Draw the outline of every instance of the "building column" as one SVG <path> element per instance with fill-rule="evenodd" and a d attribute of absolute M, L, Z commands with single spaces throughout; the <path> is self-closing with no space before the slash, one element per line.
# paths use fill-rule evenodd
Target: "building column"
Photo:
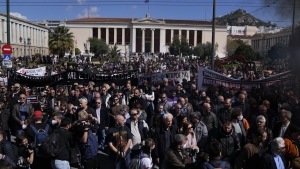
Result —
<path fill-rule="evenodd" d="M 117 28 L 114 28 L 114 44 L 117 44 Z"/>
<path fill-rule="evenodd" d="M 101 39 L 101 28 L 98 28 L 98 39 Z"/>
<path fill-rule="evenodd" d="M 190 45 L 189 40 L 189 30 L 186 30 L 186 38 L 189 45 Z"/>
<path fill-rule="evenodd" d="M 170 41 L 171 41 L 172 44 L 174 35 L 174 31 L 175 30 L 171 29 L 171 37 L 170 35 L 171 39 Z"/>
<path fill-rule="evenodd" d="M 197 30 L 194 30 L 194 46 L 197 46 Z"/>
<path fill-rule="evenodd" d="M 145 51 L 145 28 L 140 29 L 142 30 L 142 53 L 146 52 Z"/>
<path fill-rule="evenodd" d="M 130 41 L 131 45 L 131 52 L 136 52 L 136 28 L 132 28 L 131 31 L 131 43 Z"/>
<path fill-rule="evenodd" d="M 125 45 L 125 28 L 122 28 L 122 45 Z"/>
<path fill-rule="evenodd" d="M 154 39 L 155 29 L 151 29 L 151 53 L 154 53 Z"/>
<path fill-rule="evenodd" d="M 160 31 L 160 49 L 159 50 L 161 51 L 158 51 L 164 53 L 168 51 L 165 50 L 165 44 L 166 34 L 166 30 L 161 28 Z"/>
<path fill-rule="evenodd" d="M 182 32 L 179 28 L 178 32 L 180 32 L 178 34 L 180 40 L 182 37 L 181 38 Z"/>
<path fill-rule="evenodd" d="M 109 46 L 109 28 L 106 28 L 106 42 Z"/>

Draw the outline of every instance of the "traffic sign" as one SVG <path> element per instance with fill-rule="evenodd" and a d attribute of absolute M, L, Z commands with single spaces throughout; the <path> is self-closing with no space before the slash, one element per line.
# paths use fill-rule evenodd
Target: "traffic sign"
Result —
<path fill-rule="evenodd" d="M 4 54 L 3 56 L 3 60 L 11 60 L 11 55 L 9 54 Z"/>
<path fill-rule="evenodd" d="M 11 54 L 12 52 L 12 47 L 10 45 L 6 44 L 2 46 L 2 53 L 5 54 Z"/>
<path fill-rule="evenodd" d="M 9 60 L 3 60 L 2 64 L 4 68 L 5 67 L 8 68 L 12 68 L 12 62 Z"/>

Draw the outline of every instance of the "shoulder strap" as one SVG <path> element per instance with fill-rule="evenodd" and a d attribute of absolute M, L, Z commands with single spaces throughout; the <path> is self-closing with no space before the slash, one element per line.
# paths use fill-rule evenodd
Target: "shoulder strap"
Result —
<path fill-rule="evenodd" d="M 50 125 L 46 124 L 45 132 L 48 134 L 49 126 Z"/>
<path fill-rule="evenodd" d="M 33 125 L 30 125 L 31 128 L 36 135 L 38 131 L 37 130 Z"/>
<path fill-rule="evenodd" d="M 203 164 L 210 169 L 214 169 L 214 167 L 208 162 L 204 162 Z"/>
<path fill-rule="evenodd" d="M 224 169 L 225 169 L 225 168 L 227 164 L 227 162 L 226 161 L 222 161 L 219 167 L 219 168 Z"/>

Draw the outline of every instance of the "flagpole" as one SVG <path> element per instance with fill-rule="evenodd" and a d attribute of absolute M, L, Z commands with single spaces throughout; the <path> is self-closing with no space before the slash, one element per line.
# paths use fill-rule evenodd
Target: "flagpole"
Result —
<path fill-rule="evenodd" d="M 148 15 L 149 13 L 149 5 L 150 1 L 148 1 Z"/>

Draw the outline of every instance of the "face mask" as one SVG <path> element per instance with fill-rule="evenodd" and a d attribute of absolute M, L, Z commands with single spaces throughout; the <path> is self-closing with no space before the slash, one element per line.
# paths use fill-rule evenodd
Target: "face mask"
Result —
<path fill-rule="evenodd" d="M 182 149 L 186 149 L 187 147 L 187 143 L 185 143 L 182 147 Z"/>
<path fill-rule="evenodd" d="M 22 127 L 22 129 L 26 129 L 27 127 L 27 125 L 23 124 Z"/>
<path fill-rule="evenodd" d="M 239 119 L 241 122 L 243 118 L 243 116 L 240 116 Z"/>
<path fill-rule="evenodd" d="M 58 123 L 57 122 L 56 120 L 52 120 L 52 124 L 54 125 Z"/>

